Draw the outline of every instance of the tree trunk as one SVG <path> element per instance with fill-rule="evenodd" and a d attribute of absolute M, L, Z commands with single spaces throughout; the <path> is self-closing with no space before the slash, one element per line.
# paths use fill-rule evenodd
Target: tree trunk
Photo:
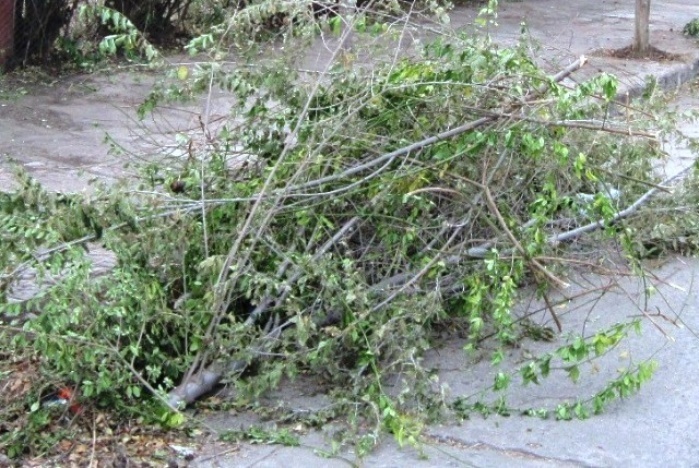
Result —
<path fill-rule="evenodd" d="M 636 0 L 635 9 L 635 38 L 633 48 L 635 54 L 639 56 L 644 56 L 648 54 L 650 45 L 649 44 L 649 24 L 650 6 L 651 0 Z"/>

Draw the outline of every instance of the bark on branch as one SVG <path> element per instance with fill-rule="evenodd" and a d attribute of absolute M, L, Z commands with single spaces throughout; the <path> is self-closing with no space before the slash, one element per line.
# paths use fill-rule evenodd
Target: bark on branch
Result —
<path fill-rule="evenodd" d="M 490 115 L 464 124 L 455 128 L 421 140 L 339 173 L 304 183 L 287 187 L 278 191 L 272 191 L 272 195 L 283 198 L 292 197 L 297 193 L 329 183 L 344 179 L 381 165 L 387 165 L 397 158 L 450 138 L 473 130 L 477 128 L 500 119 L 501 115 Z M 224 364 L 217 361 L 207 364 L 200 359 L 187 374 L 180 385 L 171 391 L 168 397 L 169 404 L 176 408 L 191 403 L 212 389 L 223 377 L 225 373 L 242 371 L 250 362 L 234 361 Z M 303 276 L 303 270 L 299 267 L 287 281 L 287 289 L 276 297 L 266 296 L 245 322 L 245 326 L 252 327 L 263 313 L 273 305 L 281 303 L 287 296 L 296 281 Z M 360 221 L 355 217 L 348 222 L 316 252 L 315 256 L 322 255 L 335 245 Z M 582 55 L 580 58 L 552 77 L 550 81 L 559 82 L 585 64 L 586 60 Z M 549 83 L 545 83 L 527 94 L 522 101 L 509 106 L 508 113 L 519 107 L 535 97 L 545 92 Z M 262 337 L 258 349 L 267 349 L 273 341 Z M 400 288 L 405 288 L 418 279 L 413 274 Z M 376 307 L 380 307 L 392 299 L 398 293 L 392 293 Z M 258 204 L 261 196 L 256 200 Z"/>

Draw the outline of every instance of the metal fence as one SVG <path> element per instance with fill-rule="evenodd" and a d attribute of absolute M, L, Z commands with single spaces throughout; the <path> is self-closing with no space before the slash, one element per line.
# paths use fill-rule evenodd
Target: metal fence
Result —
<path fill-rule="evenodd" d="M 190 0 L 107 0 L 98 2 L 94 0 L 0 0 L 0 68 L 9 66 L 47 63 L 57 39 L 70 29 L 74 11 L 82 5 L 99 3 L 116 10 L 131 20 L 138 29 L 146 33 L 161 34 L 173 34 L 175 23 L 173 19 L 181 22 L 187 14 Z M 335 15 L 345 0 L 318 0 L 306 4 L 315 16 Z M 356 0 L 347 3 L 357 8 L 361 8 L 366 4 L 374 5 L 386 0 Z M 235 5 L 240 8 L 248 3 L 240 0 L 223 3 L 229 7 Z"/>
<path fill-rule="evenodd" d="M 4 65 L 23 64 L 44 60 L 48 55 L 53 43 L 70 20 L 73 8 L 77 2 L 73 0 L 0 0 L 0 66 Z"/>
<path fill-rule="evenodd" d="M 14 51 L 14 25 L 15 21 L 14 12 L 16 0 L 0 0 L 0 66 L 4 65 L 12 56 Z"/>

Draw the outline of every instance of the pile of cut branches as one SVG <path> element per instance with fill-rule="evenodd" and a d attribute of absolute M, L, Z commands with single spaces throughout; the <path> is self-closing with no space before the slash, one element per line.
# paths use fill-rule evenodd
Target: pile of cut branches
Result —
<path fill-rule="evenodd" d="M 113 187 L 92 195 L 57 196 L 24 178 L 21 191 L 0 198 L 0 221 L 3 226 L 2 293 L 7 298 L 19 273 L 31 269 L 51 284 L 31 300 L 2 305 L 5 322 L 22 317 L 23 333 L 12 327 L 13 346 L 36 349 L 48 373 L 79 388 L 81 395 L 129 412 L 142 407 L 144 388 L 173 406 L 191 403 L 223 381 L 235 386 L 243 396 L 257 395 L 302 372 L 315 374 L 349 405 L 362 407 L 395 433 L 409 404 L 432 404 L 432 380 L 418 357 L 434 344 L 432 330 L 445 321 L 461 323 L 467 332 L 464 344 L 474 348 L 487 333 L 504 347 L 518 340 L 511 309 L 522 282 L 566 288 L 567 243 L 595 230 L 611 242 L 625 240 L 629 234 L 620 224 L 658 189 L 650 165 L 660 152 L 647 114 L 629 108 L 622 123 L 608 120 L 617 94 L 616 79 L 605 74 L 571 87 L 563 80 L 585 63 L 583 57 L 550 77 L 536 65 L 524 48 L 499 48 L 487 40 L 458 38 L 431 43 L 419 57 L 392 60 L 366 71 L 338 66 L 315 81 L 276 63 L 227 70 L 222 62 L 179 66 L 173 87 L 155 90 L 143 110 L 149 110 L 166 97 L 204 90 L 206 103 L 199 130 L 178 134 L 175 152 L 144 167 L 144 190 L 125 192 Z M 97 240 L 116 255 L 117 266 L 98 278 L 91 278 L 83 245 Z M 231 94 L 237 104 L 225 118 L 213 119 L 208 111 L 215 88 Z M 382 386 L 387 376 L 406 375 L 406 393 L 389 396 Z"/>

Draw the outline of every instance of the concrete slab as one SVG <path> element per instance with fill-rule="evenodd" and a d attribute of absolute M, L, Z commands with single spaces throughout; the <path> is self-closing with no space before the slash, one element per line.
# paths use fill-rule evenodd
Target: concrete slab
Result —
<path fill-rule="evenodd" d="M 327 434 L 321 432 L 302 437 L 305 448 L 259 448 L 243 444 L 240 453 L 202 461 L 194 466 L 243 467 L 317 467 L 349 465 L 379 467 L 503 466 L 534 467 L 699 466 L 699 406 L 699 391 L 693 383 L 699 381 L 699 367 L 694 358 L 699 350 L 699 313 L 695 273 L 699 272 L 699 260 L 674 257 L 657 270 L 647 285 L 629 277 L 580 276 L 581 289 L 596 283 L 610 288 L 569 301 L 561 312 L 566 329 L 579 330 L 583 325 L 589 331 L 637 316 L 651 315 L 654 321 L 643 320 L 643 334 L 629 339 L 597 366 L 588 367 L 580 384 L 573 384 L 561 373 L 543 386 L 516 390 L 509 401 L 514 407 L 554 407 L 556 402 L 571 401 L 581 395 L 593 395 L 605 381 L 632 363 L 652 359 L 660 363 L 655 378 L 631 398 L 611 404 L 605 413 L 588 420 L 563 422 L 525 417 L 474 417 L 459 424 L 446 424 L 427 428 L 423 449 L 400 448 L 392 439 L 383 440 L 372 454 L 361 460 L 348 451 L 334 461 L 311 455 L 316 447 L 330 444 Z M 633 2 L 614 0 L 526 0 L 520 3 L 500 2 L 498 26 L 489 31 L 496 42 L 509 45 L 519 40 L 523 21 L 532 38 L 531 49 L 552 70 L 558 70 L 582 55 L 589 56 L 589 65 L 574 76 L 577 81 L 603 71 L 619 76 L 622 86 L 620 97 L 639 94 L 650 75 L 665 89 L 673 89 L 693 78 L 699 70 L 699 48 L 696 41 L 682 36 L 683 25 L 699 15 L 699 3 L 653 0 L 651 14 L 651 41 L 656 47 L 680 57 L 676 62 L 659 62 L 610 58 L 603 51 L 630 45 L 633 33 Z M 461 349 L 462 343 L 455 340 L 425 359 L 441 370 L 439 378 L 450 386 L 452 395 L 469 395 L 490 385 L 495 371 L 488 362 L 469 364 Z M 472 29 L 476 8 L 458 8 L 452 15 L 452 25 L 458 29 Z M 694 161 L 689 150 L 673 148 L 672 164 L 664 169 L 671 175 Z M 546 345 L 533 342 L 514 353 L 532 354 L 559 345 L 561 341 Z M 677 102 L 678 110 L 697 109 L 696 98 L 685 96 Z M 540 303 L 523 299 L 519 314 L 543 309 Z M 658 289 L 644 306 L 643 290 L 651 283 Z M 236 419 L 218 419 L 215 426 L 223 430 Z M 697 131 L 691 123 L 684 128 L 690 135 Z M 539 320 L 546 324 L 547 316 L 539 311 Z"/>

